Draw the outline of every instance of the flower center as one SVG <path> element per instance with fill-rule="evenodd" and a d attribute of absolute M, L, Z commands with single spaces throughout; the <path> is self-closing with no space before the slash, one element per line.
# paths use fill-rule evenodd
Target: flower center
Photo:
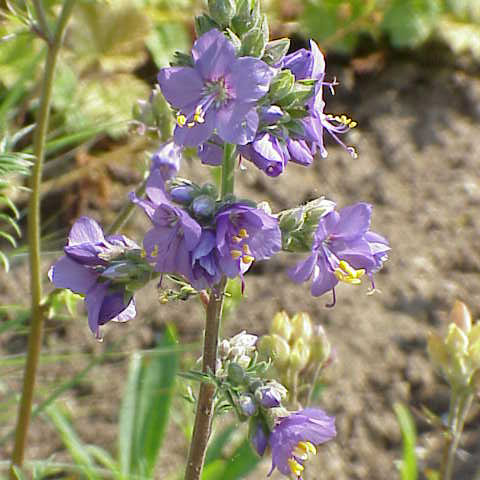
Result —
<path fill-rule="evenodd" d="M 291 471 L 298 479 L 301 479 L 301 475 L 305 468 L 302 462 L 307 461 L 311 455 L 316 455 L 317 451 L 314 445 L 310 442 L 306 442 L 300 441 L 297 445 L 292 452 L 292 456 L 288 460 L 288 464 Z"/>
<path fill-rule="evenodd" d="M 334 270 L 334 274 L 338 280 L 352 285 L 357 285 L 361 284 L 361 278 L 365 273 L 365 269 L 361 269 L 355 270 L 346 260 L 341 260 L 338 265 L 338 267 Z"/>
<path fill-rule="evenodd" d="M 249 234 L 245 228 L 240 228 L 237 233 L 231 237 L 231 247 L 230 254 L 234 260 L 240 259 L 244 264 L 249 264 L 255 259 L 249 247 L 248 242 Z"/>
<path fill-rule="evenodd" d="M 205 123 L 205 116 L 209 108 L 213 106 L 217 109 L 226 103 L 231 97 L 224 79 L 221 78 L 216 81 L 207 81 L 205 84 L 202 99 L 191 115 L 186 115 L 181 112 L 177 112 L 177 125 L 181 127 L 186 127 L 191 128 L 197 125 Z"/>

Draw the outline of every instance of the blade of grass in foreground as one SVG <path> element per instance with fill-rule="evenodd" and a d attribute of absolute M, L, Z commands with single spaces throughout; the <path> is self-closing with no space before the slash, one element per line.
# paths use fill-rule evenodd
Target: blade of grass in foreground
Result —
<path fill-rule="evenodd" d="M 400 470 L 402 480 L 417 480 L 418 476 L 416 456 L 415 452 L 416 442 L 416 431 L 414 422 L 410 413 L 404 405 L 397 403 L 394 406 L 394 410 L 401 430 L 403 442 L 403 457 Z"/>

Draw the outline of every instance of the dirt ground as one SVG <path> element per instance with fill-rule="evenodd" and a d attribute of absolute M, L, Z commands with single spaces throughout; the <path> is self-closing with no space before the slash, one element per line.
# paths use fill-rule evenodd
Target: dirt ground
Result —
<path fill-rule="evenodd" d="M 360 125 L 348 136 L 348 143 L 356 145 L 360 157 L 354 160 L 336 146 L 330 144 L 328 159 L 318 159 L 310 169 L 291 164 L 284 175 L 276 179 L 267 178 L 252 166 L 238 176 L 237 192 L 256 199 L 270 201 L 274 210 L 290 207 L 324 194 L 341 206 L 361 201 L 374 204 L 372 229 L 389 238 L 392 248 L 390 259 L 375 280 L 382 293 L 366 296 L 367 287 L 338 287 L 336 308 L 324 308 L 330 297 L 313 298 L 306 287 L 291 284 L 284 271 L 297 260 L 284 253 L 267 263 L 255 265 L 247 277 L 246 297 L 224 328 L 225 336 L 243 329 L 262 335 L 276 310 L 307 311 L 316 323 L 324 325 L 338 358 L 327 374 L 328 386 L 321 406 L 337 417 L 338 437 L 320 450 L 318 461 L 309 467 L 311 480 L 384 480 L 399 477 L 393 462 L 401 457 L 401 438 L 392 407 L 396 401 L 418 408 L 424 405 L 443 416 L 448 410 L 448 392 L 427 362 L 425 335 L 430 330 L 442 331 L 446 321 L 446 314 L 456 298 L 468 303 L 476 319 L 480 317 L 480 81 L 474 69 L 437 59 L 389 60 L 380 72 L 356 75 L 350 67 L 326 67 L 331 77 L 336 74 L 342 84 L 335 97 L 326 100 L 329 112 L 350 114 Z M 151 346 L 165 321 L 174 321 L 184 342 L 201 339 L 203 315 L 197 302 L 160 306 L 153 284 L 138 295 L 139 316 L 128 324 L 105 327 L 106 342 L 98 345 L 89 333 L 84 319 L 47 325 L 46 348 L 56 352 L 99 352 L 115 341 L 122 352 Z M 78 387 L 64 396 L 71 409 L 75 426 L 84 440 L 114 450 L 118 406 L 126 375 L 127 355 L 96 367 Z M 470 480 L 480 465 L 478 443 L 479 409 L 472 409 L 455 479 Z M 34 420 L 27 454 L 30 458 L 63 457 L 61 441 L 44 419 Z M 42 365 L 39 382 L 61 382 L 86 365 L 88 357 L 67 356 L 65 361 Z M 186 444 L 174 424 L 171 438 L 179 438 L 162 451 L 160 478 L 173 471 L 186 454 Z M 25 267 L 19 267 L 11 276 L 0 276 L 0 295 L 6 303 L 24 300 Z M 438 452 L 440 437 L 426 423 L 418 419 L 420 457 L 432 447 Z M 24 341 L 6 335 L 1 342 L 3 353 L 18 353 L 24 349 Z M 128 232 L 139 241 L 147 223 L 137 214 Z M 21 370 L 14 371 L 4 380 L 13 389 L 19 382 Z M 248 479 L 264 478 L 269 466 L 268 459 Z M 182 173 L 186 177 L 198 166 L 186 165 Z M 6 458 L 8 449 L 0 450 L 0 458 Z M 13 423 L 8 420 L 0 433 Z M 44 268 L 52 261 L 47 256 Z"/>

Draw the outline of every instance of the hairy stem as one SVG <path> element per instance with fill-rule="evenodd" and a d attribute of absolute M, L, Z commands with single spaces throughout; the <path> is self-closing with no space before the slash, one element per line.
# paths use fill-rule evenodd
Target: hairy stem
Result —
<path fill-rule="evenodd" d="M 52 43 L 52 38 L 51 34 L 46 17 L 45 11 L 43 7 L 43 3 L 42 0 L 33 0 L 33 3 L 37 16 L 38 27 L 40 35 L 44 38 L 49 45 Z"/>
<path fill-rule="evenodd" d="M 185 480 L 199 480 L 202 473 L 208 441 L 210 436 L 214 406 L 215 386 L 208 383 L 201 383 L 199 393 L 193 432 L 190 447 L 185 476 Z M 211 290 L 209 302 L 207 306 L 203 353 L 202 371 L 216 373 L 218 339 L 226 282 L 226 277 L 223 277 L 219 284 Z M 222 199 L 234 192 L 235 145 L 225 145 L 222 172 L 222 187 L 221 191 Z"/>
<path fill-rule="evenodd" d="M 449 435 L 447 439 L 441 470 L 441 480 L 452 480 L 453 476 L 455 457 L 456 453 L 463 430 L 464 424 L 474 396 L 470 393 L 464 393 L 452 392 L 451 404 L 450 408 L 448 425 L 449 429 Z"/>
<path fill-rule="evenodd" d="M 52 41 L 49 45 L 44 73 L 39 109 L 37 115 L 37 125 L 34 137 L 34 153 L 36 160 L 30 180 L 30 186 L 31 192 L 28 209 L 28 234 L 32 314 L 21 400 L 19 406 L 14 447 L 11 460 L 13 465 L 21 466 L 23 463 L 26 440 L 30 419 L 33 397 L 33 393 L 38 362 L 42 342 L 43 332 L 44 311 L 42 301 L 41 247 L 40 243 L 41 233 L 40 210 L 40 191 L 45 150 L 46 133 L 48 129 L 50 106 L 54 75 L 59 51 L 63 42 L 65 30 L 76 0 L 65 0 L 55 31 Z M 12 469 L 10 478 L 16 478 Z"/>

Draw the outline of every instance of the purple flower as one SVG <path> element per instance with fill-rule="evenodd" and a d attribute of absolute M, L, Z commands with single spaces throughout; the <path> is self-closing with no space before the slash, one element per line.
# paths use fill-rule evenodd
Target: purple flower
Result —
<path fill-rule="evenodd" d="M 232 278 L 242 274 L 249 268 L 254 260 L 268 259 L 281 249 L 281 234 L 278 224 L 278 220 L 264 211 L 241 203 L 237 203 L 228 206 L 218 212 L 215 217 L 216 229 L 216 239 L 219 256 L 219 264 L 224 274 Z"/>
<path fill-rule="evenodd" d="M 181 156 L 181 148 L 174 144 L 172 140 L 160 146 L 160 148 L 156 151 L 152 157 L 151 166 L 151 171 L 158 170 L 165 182 L 178 174 L 180 168 Z"/>
<path fill-rule="evenodd" d="M 366 273 L 372 278 L 373 273 L 380 269 L 390 248 L 386 239 L 375 233 L 369 231 L 372 206 L 365 203 L 360 203 L 343 208 L 340 212 L 332 211 L 321 218 L 315 233 L 311 254 L 307 259 L 301 262 L 288 272 L 293 282 L 300 283 L 312 278 L 311 294 L 315 296 L 320 296 L 329 290 L 333 291 L 335 304 L 335 293 L 334 288 L 339 281 L 355 285 L 361 283 L 361 277 Z"/>
<path fill-rule="evenodd" d="M 267 432 L 265 426 L 259 421 L 254 424 L 250 439 L 255 450 L 262 457 L 268 445 L 268 440 L 269 440 Z"/>
<path fill-rule="evenodd" d="M 281 418 L 276 425 L 270 435 L 269 442 L 272 452 L 272 466 L 269 476 L 276 467 L 280 472 L 286 476 L 295 475 L 297 479 L 301 479 L 304 468 L 304 462 L 308 460 L 310 456 L 315 455 L 317 451 L 315 447 L 332 439 L 336 434 L 335 423 L 335 418 L 326 414 L 323 410 L 315 408 L 309 408 L 292 413 L 286 417 Z"/>
<path fill-rule="evenodd" d="M 177 110 L 177 126 L 174 133 L 175 142 L 179 145 L 196 146 L 207 141 L 216 130 L 220 138 L 227 143 L 243 145 L 253 140 L 257 130 L 259 120 L 256 110 L 257 101 L 266 94 L 275 71 L 261 60 L 251 57 L 236 57 L 234 47 L 221 31 L 213 29 L 198 38 L 192 49 L 193 67 L 171 67 L 162 69 L 157 77 L 163 94 L 169 103 Z"/>
<path fill-rule="evenodd" d="M 270 386 L 265 386 L 257 389 L 256 395 L 258 395 L 261 405 L 265 408 L 272 408 L 281 406 L 282 397 L 281 392 L 277 389 Z"/>
<path fill-rule="evenodd" d="M 114 284 L 106 278 L 100 278 L 108 266 L 109 262 L 128 250 L 141 249 L 134 242 L 121 235 L 114 235 L 105 237 L 101 228 L 95 221 L 87 217 L 81 217 L 73 225 L 68 237 L 68 243 L 64 250 L 66 255 L 59 259 L 49 270 L 49 278 L 57 288 L 66 288 L 76 293 L 85 295 L 89 326 L 93 333 L 99 338 L 99 326 L 111 321 L 123 322 L 135 317 L 136 311 L 133 296 L 129 301 L 125 301 L 125 288 Z"/>
<path fill-rule="evenodd" d="M 261 170 L 271 177 L 275 177 L 281 174 L 284 170 L 288 161 L 289 157 L 288 153 L 277 137 L 269 133 L 264 132 L 258 135 L 253 142 L 247 145 L 239 147 L 239 152 L 242 156 L 251 161 Z"/>
<path fill-rule="evenodd" d="M 346 145 L 338 136 L 345 133 L 356 126 L 356 122 L 344 115 L 332 115 L 324 113 L 325 103 L 323 99 L 323 86 L 328 86 L 333 93 L 333 88 L 337 82 L 324 82 L 325 70 L 325 61 L 322 53 L 315 42 L 310 40 L 310 51 L 303 49 L 286 56 L 283 61 L 283 67 L 289 69 L 294 75 L 297 81 L 310 78 L 317 80 L 313 97 L 308 101 L 307 106 L 311 114 L 302 121 L 305 131 L 305 139 L 308 144 L 310 152 L 313 157 L 318 149 L 322 157 L 327 157 L 327 151 L 324 145 L 323 135 L 325 130 L 331 135 L 333 139 L 349 152 L 355 159 L 357 155 L 354 148 Z M 290 152 L 292 156 L 293 162 L 296 156 Z M 301 159 L 298 163 L 302 163 Z"/>
<path fill-rule="evenodd" d="M 209 229 L 203 229 L 201 235 L 200 240 L 192 252 L 192 276 L 188 279 L 195 289 L 200 290 L 211 287 L 220 281 L 222 273 L 218 263 L 218 253 L 216 247 L 216 236 L 214 231 Z"/>
<path fill-rule="evenodd" d="M 198 146 L 198 155 L 202 163 L 208 165 L 214 166 L 218 166 L 222 164 L 223 160 L 223 143 L 219 136 L 215 134 L 208 141 Z"/>

